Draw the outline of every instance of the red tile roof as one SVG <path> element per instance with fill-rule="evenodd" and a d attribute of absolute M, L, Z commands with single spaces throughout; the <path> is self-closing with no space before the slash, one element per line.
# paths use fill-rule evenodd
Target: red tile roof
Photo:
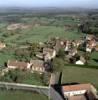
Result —
<path fill-rule="evenodd" d="M 90 90 L 92 85 L 90 84 L 79 84 L 77 85 L 71 85 L 67 86 L 69 85 L 65 86 L 62 86 L 63 91 L 69 92 L 67 91 L 72 91 L 85 90 Z"/>
<path fill-rule="evenodd" d="M 10 66 L 14 66 L 20 69 L 26 69 L 27 67 L 27 63 L 26 62 L 22 62 L 15 60 L 11 61 L 8 61 L 8 64 L 6 65 Z"/>

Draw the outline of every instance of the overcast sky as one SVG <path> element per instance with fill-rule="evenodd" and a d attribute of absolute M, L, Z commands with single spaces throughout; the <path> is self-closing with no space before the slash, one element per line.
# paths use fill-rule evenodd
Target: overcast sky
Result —
<path fill-rule="evenodd" d="M 17 8 L 17 6 L 22 7 L 78 7 L 93 8 L 98 8 L 98 0 L 0 0 L 0 7 L 5 6 L 14 6 L 12 7 L 16 6 Z"/>

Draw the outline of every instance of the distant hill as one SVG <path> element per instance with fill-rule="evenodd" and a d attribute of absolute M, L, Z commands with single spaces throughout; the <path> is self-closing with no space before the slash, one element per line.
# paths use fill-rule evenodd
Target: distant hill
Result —
<path fill-rule="evenodd" d="M 12 13 L 27 13 L 25 12 L 30 13 L 28 12 L 33 13 L 63 13 L 72 12 L 76 13 L 80 12 L 78 13 L 85 12 L 97 12 L 98 14 L 98 9 L 82 8 L 76 7 L 69 8 L 65 8 L 51 7 L 42 7 L 36 8 L 38 7 L 34 8 L 30 8 L 20 7 L 4 7 L 6 8 L 1 7 L 0 9 L 0 13 L 9 13 L 7 12 Z"/>

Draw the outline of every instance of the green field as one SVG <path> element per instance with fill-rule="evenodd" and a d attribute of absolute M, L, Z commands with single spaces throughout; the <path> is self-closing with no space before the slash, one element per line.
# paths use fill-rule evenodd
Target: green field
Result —
<path fill-rule="evenodd" d="M 65 69 L 64 67 L 63 72 L 62 83 L 72 83 L 70 82 L 74 83 L 72 82 L 85 83 L 92 83 L 98 90 L 98 76 L 97 78 L 98 74 L 98 69 L 83 68 L 77 67 L 67 66 L 69 67 L 65 66 Z"/>
<path fill-rule="evenodd" d="M 4 41 L 7 43 L 15 43 L 22 42 L 22 43 L 27 41 L 32 42 L 40 42 L 41 41 L 42 42 L 47 40 L 52 37 L 57 37 L 55 36 L 60 37 L 62 37 L 66 39 L 78 39 L 78 38 L 83 36 L 83 34 L 79 33 L 77 33 L 77 30 L 67 31 L 69 30 L 65 31 L 64 28 L 64 27 L 49 26 L 41 26 L 37 27 L 32 27 L 32 29 L 25 30 L 21 30 L 19 35 L 19 33 L 14 33 L 16 34 L 7 37 L 3 37 Z M 8 34 L 7 32 L 6 34 Z"/>
<path fill-rule="evenodd" d="M 98 52 L 93 52 L 90 56 L 91 59 L 89 61 L 89 65 L 94 65 L 98 66 Z"/>
<path fill-rule="evenodd" d="M 4 90 L 0 90 L 0 100 L 47 100 L 49 99 L 45 96 L 40 94 L 28 92 L 16 91 L 12 90 L 14 91 Z"/>

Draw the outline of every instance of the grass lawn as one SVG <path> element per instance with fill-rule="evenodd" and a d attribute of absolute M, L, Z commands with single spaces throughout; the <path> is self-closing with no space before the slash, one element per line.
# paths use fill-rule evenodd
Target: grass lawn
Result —
<path fill-rule="evenodd" d="M 14 55 L 13 54 L 9 52 L 3 53 L 0 52 L 0 65 L 4 66 L 4 63 L 8 61 L 9 59 L 13 59 L 14 57 Z"/>
<path fill-rule="evenodd" d="M 13 70 L 9 72 L 4 75 L 5 76 L 0 76 L 0 81 L 11 82 L 23 83 L 26 84 L 36 85 L 40 86 L 38 85 L 42 86 L 44 85 L 44 84 L 41 77 L 43 76 L 41 75 L 36 73 L 32 73 L 28 71 L 14 70 L 13 72 Z M 15 77 L 17 77 L 16 81 L 15 82 Z"/>
<path fill-rule="evenodd" d="M 31 29 L 25 30 L 23 30 L 19 33 L 21 34 L 16 34 L 11 36 L 4 39 L 6 43 L 7 42 L 8 43 L 9 42 L 13 42 L 13 41 L 17 43 L 20 42 L 30 41 L 31 42 L 37 42 L 41 41 L 42 42 L 47 40 L 51 37 L 56 37 L 57 36 L 62 37 L 66 39 L 76 39 L 82 36 L 84 34 L 78 33 L 77 34 L 77 30 L 66 31 L 65 32 L 64 27 L 49 26 L 40 26 L 38 27 L 32 27 Z"/>
<path fill-rule="evenodd" d="M 0 100 L 48 100 L 48 97 L 45 96 L 40 94 L 28 92 L 16 91 L 2 90 L 0 90 Z"/>
<path fill-rule="evenodd" d="M 69 67 L 65 66 L 65 69 L 64 67 L 63 72 L 62 83 L 69 83 L 73 82 L 84 83 L 90 83 L 94 84 L 94 85 L 98 90 L 98 76 L 97 78 L 98 74 L 98 70 L 97 69 L 83 68 L 77 67 L 73 67 L 67 66 Z"/>
<path fill-rule="evenodd" d="M 95 51 L 91 54 L 90 58 L 91 56 L 90 62 L 89 60 L 89 65 L 98 65 L 98 52 L 95 52 Z"/>

